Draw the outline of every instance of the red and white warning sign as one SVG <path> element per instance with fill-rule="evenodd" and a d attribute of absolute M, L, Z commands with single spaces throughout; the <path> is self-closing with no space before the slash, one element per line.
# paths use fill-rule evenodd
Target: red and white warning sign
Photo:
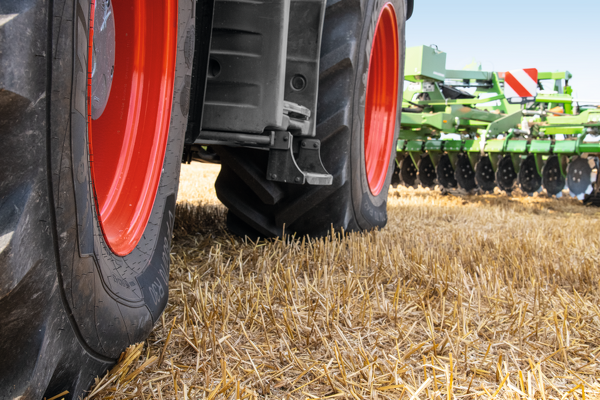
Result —
<path fill-rule="evenodd" d="M 536 97 L 538 88 L 538 71 L 534 67 L 529 69 L 522 69 L 509 71 L 505 73 L 504 80 L 505 78 L 504 93 L 505 97 L 512 103 L 519 103 L 532 100 Z"/>

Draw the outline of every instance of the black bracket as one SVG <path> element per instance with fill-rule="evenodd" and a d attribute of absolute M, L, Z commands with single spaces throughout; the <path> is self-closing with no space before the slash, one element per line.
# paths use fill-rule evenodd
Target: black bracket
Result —
<path fill-rule="evenodd" d="M 287 131 L 275 131 L 273 144 L 270 146 L 267 173 L 267 179 L 273 181 L 298 184 L 321 185 L 332 185 L 333 177 L 325 169 L 321 161 L 320 154 L 320 141 L 316 139 L 306 139 L 296 138 Z M 298 149 L 298 156 L 294 158 L 294 152 L 295 144 L 299 144 Z"/>
<path fill-rule="evenodd" d="M 320 156 L 320 146 L 321 148 L 320 140 L 316 139 L 304 139 L 300 141 L 300 146 L 298 152 L 297 162 L 302 170 L 311 173 L 330 176 L 322 164 Z"/>

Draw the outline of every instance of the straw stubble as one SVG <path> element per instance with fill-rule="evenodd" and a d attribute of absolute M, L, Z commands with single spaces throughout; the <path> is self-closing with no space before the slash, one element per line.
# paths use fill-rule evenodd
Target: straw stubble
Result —
<path fill-rule="evenodd" d="M 600 398 L 600 310 L 599 274 L 600 209 L 585 207 L 572 200 L 537 197 L 475 196 L 444 196 L 438 192 L 408 189 L 391 189 L 388 203 L 389 219 L 386 229 L 364 233 L 334 234 L 322 239 L 300 238 L 253 243 L 230 235 L 225 229 L 226 210 L 217 200 L 212 186 L 219 167 L 196 164 L 183 167 L 171 268 L 170 299 L 163 317 L 145 343 L 129 349 L 107 375 L 98 379 L 89 398 L 202 399 L 307 399 L 490 398 Z"/>

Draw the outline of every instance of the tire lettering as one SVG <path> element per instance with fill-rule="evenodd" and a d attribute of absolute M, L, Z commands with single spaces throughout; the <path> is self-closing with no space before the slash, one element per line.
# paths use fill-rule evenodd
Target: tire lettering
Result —
<path fill-rule="evenodd" d="M 162 263 L 160 271 L 161 275 L 165 281 L 165 283 L 168 283 L 168 274 L 170 263 L 170 238 L 172 238 L 174 217 L 173 213 L 169 209 L 168 213 L 167 228 L 167 235 L 163 239 L 162 259 Z"/>
<path fill-rule="evenodd" d="M 366 201 L 362 204 L 364 204 L 364 209 L 367 214 L 374 220 L 377 222 L 381 222 L 385 221 L 385 213 L 384 213 L 373 208 L 373 206 L 367 201 Z"/>
<path fill-rule="evenodd" d="M 175 203 L 175 195 L 171 194 L 166 198 L 161 221 L 160 228 L 152 256 L 147 268 L 136 279 L 139 286 L 142 291 L 146 305 L 150 312 L 155 322 L 166 305 L 169 294 L 169 274 L 171 243 L 175 219 L 174 211 Z"/>
<path fill-rule="evenodd" d="M 114 275 L 112 275 L 112 280 L 117 284 L 122 287 L 129 289 L 130 288 L 130 284 L 124 279 Z"/>
<path fill-rule="evenodd" d="M 164 297 L 165 293 L 164 287 L 158 278 L 152 283 L 152 284 L 149 289 L 154 305 L 158 305 L 161 299 Z"/>
<path fill-rule="evenodd" d="M 167 228 L 167 235 L 163 239 L 163 244 L 161 260 L 161 267 L 159 270 L 159 276 L 164 282 L 168 288 L 168 280 L 170 261 L 170 238 L 172 237 L 174 217 L 173 213 L 169 209 L 168 213 Z"/>

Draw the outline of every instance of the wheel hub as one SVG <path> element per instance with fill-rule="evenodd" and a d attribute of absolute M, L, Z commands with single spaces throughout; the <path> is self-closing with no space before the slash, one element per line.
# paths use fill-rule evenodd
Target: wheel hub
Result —
<path fill-rule="evenodd" d="M 91 103 L 91 115 L 93 120 L 97 120 L 105 110 L 111 90 L 114 72 L 115 58 L 115 29 L 113 9 L 111 0 L 97 0 L 94 15 L 94 25 L 92 55 L 92 69 L 91 74 L 92 80 Z"/>

